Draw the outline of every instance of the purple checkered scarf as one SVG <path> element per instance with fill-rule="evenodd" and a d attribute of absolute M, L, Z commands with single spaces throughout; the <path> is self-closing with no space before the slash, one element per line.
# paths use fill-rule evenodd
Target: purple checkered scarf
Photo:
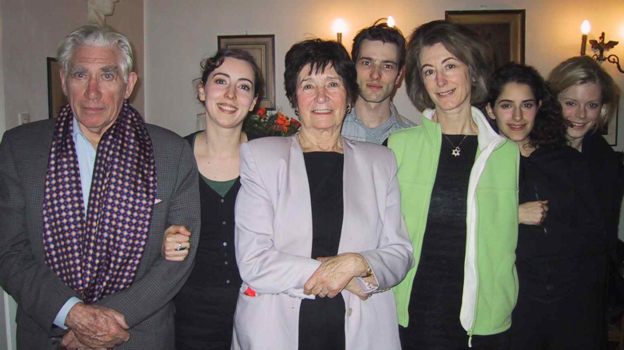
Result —
<path fill-rule="evenodd" d="M 56 121 L 46 175 L 43 208 L 43 240 L 46 263 L 67 285 L 81 295 L 84 302 L 91 303 L 126 288 L 132 284 L 147 241 L 152 213 L 156 197 L 156 173 L 152 142 L 140 114 L 125 102 L 120 114 L 114 123 L 103 135 L 98 145 L 89 200 L 88 212 L 85 218 L 78 161 L 72 135 L 74 117 L 69 105 L 62 108 Z"/>

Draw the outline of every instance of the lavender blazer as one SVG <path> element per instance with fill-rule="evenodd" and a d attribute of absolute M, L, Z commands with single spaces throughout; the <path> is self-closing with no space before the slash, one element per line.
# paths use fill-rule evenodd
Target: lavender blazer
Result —
<path fill-rule="evenodd" d="M 303 285 L 321 263 L 310 258 L 312 243 L 312 223 L 309 187 L 302 150 L 295 136 L 284 138 L 266 138 L 255 140 L 241 147 L 241 185 L 236 204 L 236 256 L 243 283 L 236 310 L 232 349 L 289 349 L 297 349 L 299 309 L 302 298 L 311 298 L 303 293 Z M 352 141 L 343 138 L 344 158 L 344 215 L 339 253 L 358 252 L 364 256 L 377 278 L 379 287 L 368 300 L 363 301 L 348 291 L 341 292 L 345 302 L 345 333 L 347 349 L 400 349 L 395 302 L 390 288 L 402 280 L 412 265 L 412 249 L 400 212 L 400 202 L 395 159 L 389 150 L 379 145 Z M 242 293 L 249 286 L 257 292 L 257 296 L 249 296 Z"/>

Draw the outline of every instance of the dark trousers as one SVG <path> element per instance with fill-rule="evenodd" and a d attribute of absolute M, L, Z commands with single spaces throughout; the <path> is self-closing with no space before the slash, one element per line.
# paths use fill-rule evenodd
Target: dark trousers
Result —
<path fill-rule="evenodd" d="M 511 339 L 511 350 L 591 350 L 605 349 L 606 343 L 606 263 L 605 259 L 599 257 L 591 260 L 586 260 L 583 268 L 578 270 L 578 279 L 558 295 L 548 298 L 538 297 L 524 290 L 535 290 L 538 286 L 526 286 L 520 273 L 520 291 L 517 305 L 512 316 Z"/>
<path fill-rule="evenodd" d="M 466 333 L 460 326 L 457 332 L 452 332 L 455 334 L 441 334 L 437 332 L 424 332 L 414 331 L 413 327 L 419 327 L 416 325 L 406 328 L 399 326 L 399 334 L 403 350 L 509 350 L 510 330 L 497 334 L 485 336 L 473 335 L 471 342 L 472 347 L 468 346 L 469 339 Z"/>

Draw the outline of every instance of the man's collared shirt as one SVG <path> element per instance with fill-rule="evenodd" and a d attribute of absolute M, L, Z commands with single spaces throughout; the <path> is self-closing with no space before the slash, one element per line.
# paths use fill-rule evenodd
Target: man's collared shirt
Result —
<path fill-rule="evenodd" d="M 379 144 L 384 144 L 384 143 L 392 132 L 399 129 L 415 126 L 416 123 L 400 115 L 392 102 L 390 105 L 390 117 L 380 125 L 374 128 L 368 128 L 358 119 L 354 107 L 352 110 L 345 118 L 342 129 L 342 136 L 357 141 L 369 142 Z"/>
<path fill-rule="evenodd" d="M 93 146 L 82 132 L 76 119 L 74 117 L 73 122 L 73 139 L 78 160 L 84 209 L 85 217 L 86 217 L 88 206 L 88 202 L 91 186 L 94 167 L 96 156 L 96 148 Z"/>
<path fill-rule="evenodd" d="M 73 132 L 72 136 L 78 161 L 80 175 L 82 195 L 84 208 L 85 217 L 86 217 L 88 206 L 88 200 L 90 192 L 93 172 L 96 156 L 96 149 L 88 140 L 82 132 L 76 119 L 74 117 L 73 122 Z M 72 307 L 76 304 L 82 302 L 79 298 L 73 297 L 66 302 L 57 314 L 53 323 L 60 328 L 67 329 L 65 322 L 67 316 Z"/>

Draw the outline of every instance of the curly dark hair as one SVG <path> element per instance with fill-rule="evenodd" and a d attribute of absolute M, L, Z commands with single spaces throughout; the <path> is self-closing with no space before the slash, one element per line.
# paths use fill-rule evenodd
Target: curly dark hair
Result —
<path fill-rule="evenodd" d="M 514 63 L 509 63 L 497 69 L 491 77 L 488 84 L 489 88 L 488 101 L 490 108 L 494 106 L 496 101 L 502 92 L 506 84 L 511 83 L 515 83 L 527 85 L 531 90 L 536 101 L 541 104 L 537 111 L 535 118 L 534 125 L 529 135 L 529 144 L 536 148 L 541 147 L 557 147 L 567 145 L 566 133 L 567 125 L 565 120 L 562 115 L 561 106 L 553 95 L 542 77 L 533 67 Z"/>
<path fill-rule="evenodd" d="M 286 54 L 285 59 L 284 83 L 287 97 L 292 107 L 296 109 L 297 105 L 296 91 L 298 74 L 305 66 L 309 64 L 311 69 L 310 73 L 314 72 L 318 73 L 324 71 L 326 67 L 332 66 L 341 78 L 345 87 L 347 95 L 347 103 L 353 105 L 358 95 L 358 88 L 355 65 L 351 60 L 348 53 L 342 44 L 335 41 L 329 41 L 318 39 L 310 39 L 294 44 Z"/>

